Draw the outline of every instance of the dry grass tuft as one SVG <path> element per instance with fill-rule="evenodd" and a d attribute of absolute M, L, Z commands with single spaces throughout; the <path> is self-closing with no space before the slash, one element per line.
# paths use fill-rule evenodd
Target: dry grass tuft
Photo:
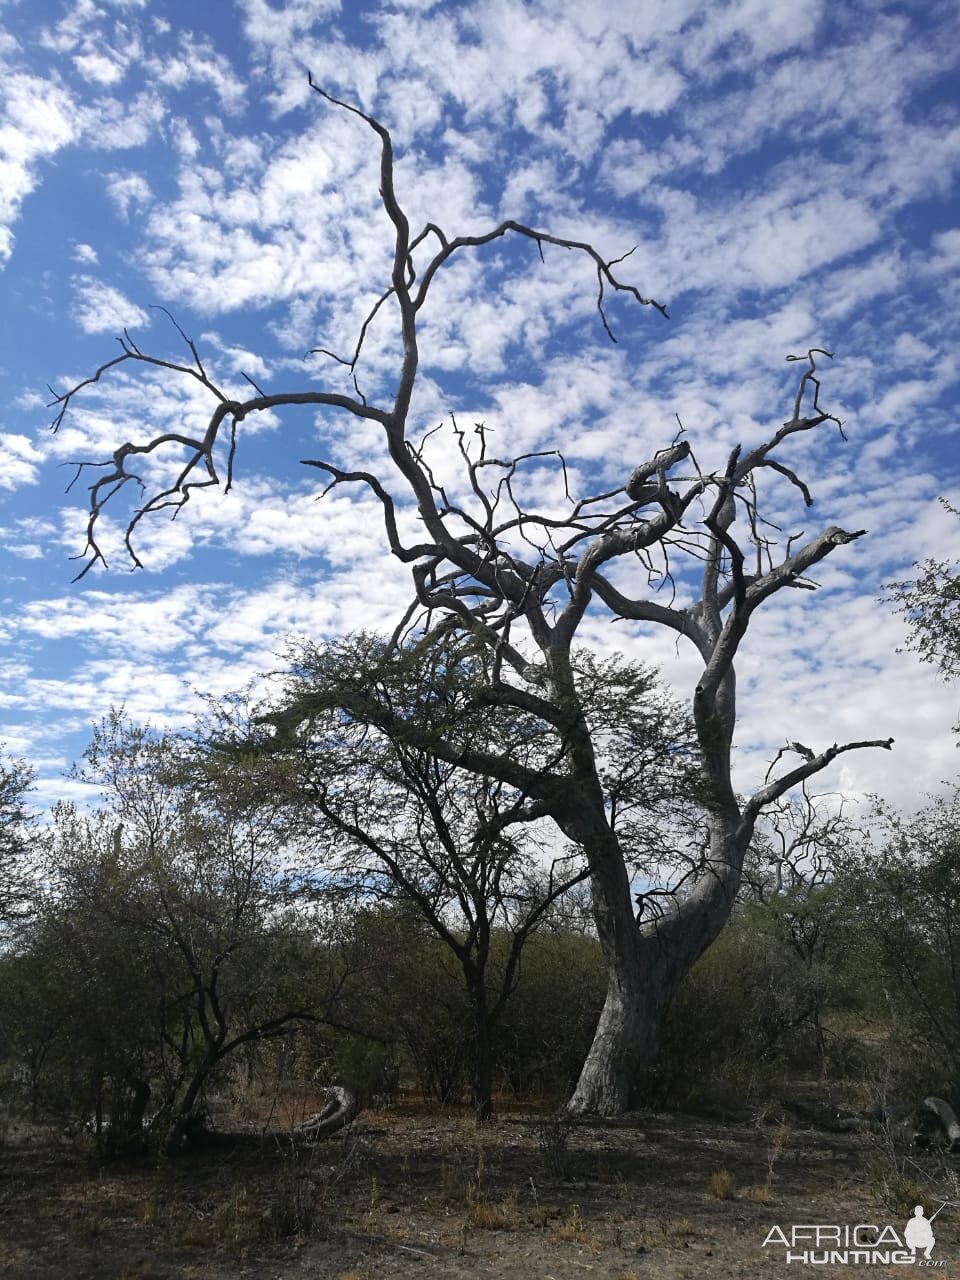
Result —
<path fill-rule="evenodd" d="M 715 1171 L 711 1174 L 708 1185 L 709 1193 L 713 1198 L 726 1201 L 733 1200 L 736 1194 L 736 1179 L 726 1168 Z"/>
<path fill-rule="evenodd" d="M 466 1189 L 466 1222 L 470 1227 L 480 1230 L 516 1230 L 523 1224 L 515 1195 L 508 1196 L 498 1201 L 491 1201 L 472 1183 L 468 1183 Z"/>
<path fill-rule="evenodd" d="M 753 1203 L 764 1205 L 769 1205 L 774 1203 L 775 1198 L 771 1189 L 768 1185 L 756 1185 L 743 1188 L 740 1194 L 742 1198 Z"/>

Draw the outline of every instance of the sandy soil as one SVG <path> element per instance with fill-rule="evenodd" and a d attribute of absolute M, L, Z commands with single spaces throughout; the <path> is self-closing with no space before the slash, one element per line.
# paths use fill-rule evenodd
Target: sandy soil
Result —
<path fill-rule="evenodd" d="M 46 1130 L 21 1124 L 9 1126 L 0 1148 L 0 1274 L 34 1280 L 223 1280 L 241 1277 L 260 1280 L 374 1280 L 383 1277 L 471 1280 L 475 1277 L 620 1280 L 789 1275 L 904 1275 L 904 1266 L 787 1264 L 783 1246 L 762 1246 L 773 1225 L 887 1223 L 901 1234 L 914 1197 L 932 1212 L 944 1197 L 959 1201 L 960 1160 L 940 1152 L 899 1151 L 898 1171 L 878 1135 L 834 1133 L 782 1123 L 778 1113 L 715 1118 L 639 1113 L 613 1123 L 578 1123 L 569 1130 L 566 1154 L 543 1146 L 544 1118 L 528 1114 L 506 1114 L 479 1132 L 464 1114 L 402 1107 L 362 1116 L 348 1134 L 304 1151 L 277 1137 L 220 1133 L 211 1145 L 160 1166 L 131 1161 L 98 1165 L 82 1147 Z M 960 1206 L 948 1205 L 937 1217 L 932 1274 L 960 1278 Z M 900 1192 L 898 1208 L 889 1207 L 891 1192 Z"/>

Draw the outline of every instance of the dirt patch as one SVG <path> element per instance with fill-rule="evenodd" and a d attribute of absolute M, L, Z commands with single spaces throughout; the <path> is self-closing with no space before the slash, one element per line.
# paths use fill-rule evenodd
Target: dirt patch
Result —
<path fill-rule="evenodd" d="M 544 1117 L 509 1113 L 478 1131 L 466 1115 L 401 1108 L 362 1116 L 349 1133 L 302 1151 L 285 1139 L 223 1133 L 209 1146 L 157 1167 L 135 1162 L 96 1165 L 84 1151 L 45 1129 L 11 1126 L 0 1149 L 0 1272 L 37 1280 L 220 1280 L 228 1277 L 365 1280 L 387 1277 L 583 1279 L 610 1280 L 803 1274 L 803 1265 L 787 1267 L 783 1245 L 761 1246 L 774 1225 L 888 1223 L 901 1235 L 914 1198 L 932 1212 L 957 1184 L 949 1155 L 901 1152 L 902 1203 L 897 1210 L 885 1205 L 895 1171 L 877 1136 L 833 1133 L 784 1125 L 780 1117 L 731 1119 L 639 1113 L 620 1121 L 545 1128 Z M 947 1206 L 936 1219 L 935 1274 L 960 1278 L 960 1207 Z M 816 1265 L 815 1275 L 882 1275 L 882 1265 Z"/>

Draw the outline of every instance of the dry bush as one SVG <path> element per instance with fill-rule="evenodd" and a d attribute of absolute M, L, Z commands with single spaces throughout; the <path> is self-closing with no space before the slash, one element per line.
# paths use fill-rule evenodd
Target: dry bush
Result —
<path fill-rule="evenodd" d="M 546 1169 L 551 1174 L 562 1179 L 568 1179 L 571 1175 L 571 1158 L 569 1144 L 571 1129 L 571 1121 L 568 1113 L 563 1108 L 558 1108 L 540 1126 L 538 1130 L 539 1145 Z"/>
<path fill-rule="evenodd" d="M 708 1185 L 709 1192 L 712 1197 L 719 1200 L 734 1200 L 736 1192 L 736 1179 L 726 1168 L 716 1170 L 711 1174 Z"/>

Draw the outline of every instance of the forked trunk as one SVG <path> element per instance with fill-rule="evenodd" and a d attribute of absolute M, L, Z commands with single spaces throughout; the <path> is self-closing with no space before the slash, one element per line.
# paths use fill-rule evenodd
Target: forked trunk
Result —
<path fill-rule="evenodd" d="M 630 1108 L 638 1088 L 655 1066 L 664 1016 L 684 976 L 717 936 L 729 918 L 738 889 L 744 849 L 750 833 L 747 828 L 732 818 L 714 814 L 708 817 L 710 840 L 709 866 L 711 874 L 702 878 L 700 887 L 662 919 L 639 926 L 634 916 L 629 883 L 622 856 L 607 839 L 607 849 L 596 845 L 590 849 L 594 914 L 608 977 L 607 993 L 593 1041 L 568 1108 L 573 1113 L 619 1114 Z"/>
<path fill-rule="evenodd" d="M 607 995 L 589 1052 L 568 1110 L 577 1113 L 618 1114 L 629 1108 L 634 1081 L 639 1070 L 651 1064 L 656 1054 L 661 1016 L 672 992 L 665 989 L 666 973 L 659 982 L 656 973 L 656 940 L 642 936 L 634 915 L 629 879 L 618 841 L 601 817 L 590 838 L 583 840 L 591 866 L 591 887 L 595 921 L 607 973 Z"/>
<path fill-rule="evenodd" d="M 189 1081 L 181 1084 L 174 1097 L 171 1109 L 171 1121 L 163 1146 L 164 1154 L 168 1156 L 176 1155 L 184 1144 L 192 1128 L 197 1126 L 197 1104 L 208 1075 L 215 1061 L 206 1060 Z"/>

